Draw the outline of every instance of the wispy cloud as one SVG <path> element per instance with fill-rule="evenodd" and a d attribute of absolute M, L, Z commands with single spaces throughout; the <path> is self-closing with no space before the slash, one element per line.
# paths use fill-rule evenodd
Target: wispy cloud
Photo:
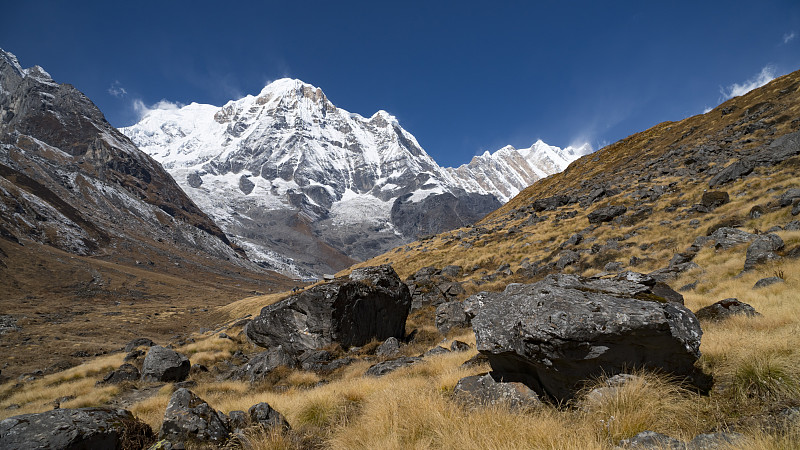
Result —
<path fill-rule="evenodd" d="M 135 99 L 132 104 L 133 108 L 137 115 L 139 120 L 143 119 L 153 111 L 160 110 L 176 110 L 182 108 L 184 105 L 178 102 L 173 102 L 163 99 L 153 105 L 147 106 L 141 99 Z"/>
<path fill-rule="evenodd" d="M 787 44 L 791 41 L 795 39 L 796 35 L 797 34 L 793 31 L 786 33 L 783 36 L 783 44 Z"/>
<path fill-rule="evenodd" d="M 720 100 L 721 102 L 729 99 L 733 97 L 742 95 L 752 90 L 762 86 L 773 80 L 776 76 L 774 68 L 768 65 L 763 68 L 760 73 L 740 84 L 736 83 L 730 85 L 726 87 L 721 87 L 720 92 L 721 96 Z"/>
<path fill-rule="evenodd" d="M 127 91 L 121 84 L 118 80 L 115 80 L 110 86 L 107 91 L 111 95 L 118 98 L 122 98 L 127 95 Z"/>

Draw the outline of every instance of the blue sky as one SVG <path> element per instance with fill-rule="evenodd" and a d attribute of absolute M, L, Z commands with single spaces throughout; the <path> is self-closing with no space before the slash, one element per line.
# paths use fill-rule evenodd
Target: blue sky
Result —
<path fill-rule="evenodd" d="M 640 1 L 463 1 L 385 2 L 371 1 L 241 2 L 173 1 L 103 2 L 4 2 L 0 16 L 0 47 L 17 55 L 23 66 L 41 65 L 59 82 L 73 84 L 97 104 L 114 126 L 130 125 L 137 120 L 136 104 L 150 106 L 162 100 L 185 104 L 193 101 L 218 105 L 247 94 L 256 94 L 270 80 L 292 76 L 320 87 L 336 106 L 367 116 L 382 108 L 394 114 L 440 164 L 450 166 L 466 163 L 474 155 L 508 145 L 525 148 L 538 139 L 559 147 L 588 140 L 596 149 L 666 120 L 679 120 L 719 104 L 738 87 L 800 69 L 800 4 L 797 0 L 644 2 Z"/>

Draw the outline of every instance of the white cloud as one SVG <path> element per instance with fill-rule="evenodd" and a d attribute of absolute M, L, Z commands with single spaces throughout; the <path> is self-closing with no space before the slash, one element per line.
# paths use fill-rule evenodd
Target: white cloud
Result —
<path fill-rule="evenodd" d="M 774 68 L 770 66 L 765 66 L 760 72 L 760 73 L 741 84 L 737 83 L 727 86 L 729 87 L 720 88 L 720 92 L 722 96 L 720 100 L 721 102 L 736 96 L 742 95 L 752 90 L 762 86 L 773 80 L 776 76 Z"/>
<path fill-rule="evenodd" d="M 163 99 L 156 103 L 149 106 L 145 105 L 143 101 L 139 99 L 135 99 L 132 106 L 138 117 L 137 121 L 144 118 L 151 112 L 157 110 L 176 110 L 182 108 L 184 105 L 178 102 L 173 102 Z"/>
<path fill-rule="evenodd" d="M 121 98 L 127 95 L 127 91 L 121 84 L 118 80 L 115 80 L 110 86 L 107 91 L 111 95 L 118 98 Z"/>
<path fill-rule="evenodd" d="M 796 37 L 796 33 L 793 31 L 786 33 L 783 36 L 783 44 L 787 44 L 791 41 Z"/>

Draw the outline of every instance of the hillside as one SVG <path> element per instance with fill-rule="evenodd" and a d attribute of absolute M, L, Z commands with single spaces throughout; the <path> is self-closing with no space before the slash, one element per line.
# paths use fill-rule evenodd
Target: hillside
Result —
<path fill-rule="evenodd" d="M 264 271 L 246 259 L 240 249 L 231 243 L 217 225 L 192 202 L 158 163 L 137 149 L 127 138 L 109 124 L 94 104 L 73 86 L 56 83 L 42 67 L 23 69 L 14 55 L 0 50 L 0 247 L 0 310 L 4 328 L 0 345 L 3 356 L 3 376 L 13 377 L 36 370 L 54 371 L 77 364 L 92 355 L 108 351 L 145 330 L 166 338 L 184 330 L 174 327 L 163 311 L 171 305 L 181 315 L 243 296 L 289 286 L 289 279 Z M 199 323 L 192 314 L 187 323 Z"/>
<path fill-rule="evenodd" d="M 222 438 L 204 436 L 204 444 L 237 448 L 466 448 L 537 448 L 586 449 L 641 448 L 627 440 L 637 437 L 651 448 L 787 449 L 800 447 L 800 320 L 797 304 L 800 281 L 800 71 L 785 76 L 702 115 L 658 125 L 575 161 L 563 173 L 538 181 L 478 224 L 409 243 L 340 273 L 340 278 L 293 292 L 257 295 L 213 309 L 214 326 L 168 342 L 187 359 L 185 378 L 155 382 L 139 375 L 152 351 L 115 352 L 69 370 L 0 385 L 0 418 L 63 408 L 106 405 L 127 409 L 163 437 L 175 429 L 171 416 L 188 389 L 200 398 L 180 413 L 219 427 Z M 578 290 L 585 298 L 599 298 L 611 289 L 638 289 L 629 300 L 638 307 L 677 312 L 671 319 L 692 327 L 697 354 L 688 366 L 708 376 L 709 386 L 693 385 L 674 373 L 637 367 L 582 380 L 583 387 L 555 400 L 539 387 L 497 381 L 500 399 L 463 400 L 464 380 L 508 368 L 495 367 L 492 357 L 566 344 L 559 333 L 568 328 L 606 333 L 603 323 L 570 319 L 566 309 L 540 315 L 516 304 L 511 320 L 503 312 L 503 301 L 490 304 L 499 313 L 482 319 L 481 327 L 506 326 L 515 349 L 481 347 L 476 321 L 494 294 L 527 296 L 527 287 L 511 284 L 540 282 L 537 295 Z M 355 342 L 353 335 L 376 328 L 376 317 L 397 319 L 393 299 L 410 311 L 400 336 Z M 270 424 L 254 425 L 253 406 L 265 401 L 281 415 Z M 700 311 L 712 305 L 735 305 L 734 298 L 752 307 L 726 318 Z M 577 347 L 568 362 L 590 362 L 609 347 Z M 552 339 L 541 344 L 524 334 L 537 320 Z M 453 304 L 465 313 L 450 330 L 439 326 Z M 622 313 L 609 315 L 611 328 L 630 323 Z M 634 349 L 650 335 L 630 334 Z M 126 373 L 137 374 L 119 383 L 107 382 Z M 656 333 L 672 331 L 672 324 L 654 327 Z M 207 428 L 186 426 L 197 437 Z M 478 314 L 465 326 L 468 310 Z M 549 302 L 569 302 L 555 294 Z M 600 300 L 585 303 L 600 309 Z M 352 321 L 353 312 L 367 319 Z M 252 427 L 233 425 L 241 419 Z"/>

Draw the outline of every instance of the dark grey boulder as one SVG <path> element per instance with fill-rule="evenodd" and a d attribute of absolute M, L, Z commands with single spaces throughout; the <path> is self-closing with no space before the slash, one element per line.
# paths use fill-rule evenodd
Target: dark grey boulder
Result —
<path fill-rule="evenodd" d="M 682 441 L 670 437 L 653 431 L 643 431 L 631 438 L 622 440 L 618 444 L 618 448 L 627 449 L 672 450 L 686 450 L 686 444 Z"/>
<path fill-rule="evenodd" d="M 170 349 L 159 346 L 152 346 L 145 357 L 141 372 L 143 381 L 160 382 L 169 382 L 173 381 L 178 382 L 185 380 L 189 374 L 191 366 L 188 358 Z"/>
<path fill-rule="evenodd" d="M 436 308 L 435 325 L 441 334 L 447 334 L 452 328 L 459 327 L 466 327 L 470 326 L 470 319 L 465 312 L 463 303 L 460 301 L 451 301 L 440 305 Z"/>
<path fill-rule="evenodd" d="M 747 250 L 743 271 L 748 271 L 753 269 L 758 265 L 766 262 L 780 259 L 780 255 L 775 253 L 784 247 L 784 242 L 777 234 L 767 234 L 765 235 L 759 235 L 750 245 Z"/>
<path fill-rule="evenodd" d="M 537 283 L 525 285 L 509 285 L 503 293 L 480 293 L 470 297 L 470 307 L 475 313 L 472 324 L 476 336 L 477 350 L 488 357 L 494 378 L 523 382 L 538 393 L 559 401 L 571 399 L 587 380 L 605 375 L 613 375 L 637 368 L 645 368 L 669 373 L 683 379 L 705 393 L 710 387 L 710 378 L 694 366 L 700 355 L 699 349 L 702 332 L 694 314 L 682 305 L 663 301 L 648 291 L 648 286 L 625 279 L 615 280 L 596 280 L 561 274 L 551 275 Z"/>
<path fill-rule="evenodd" d="M 392 357 L 397 356 L 400 350 L 400 341 L 394 337 L 390 337 L 383 342 L 375 351 L 376 356 L 383 357 Z"/>
<path fill-rule="evenodd" d="M 235 371 L 232 377 L 233 379 L 246 380 L 255 383 L 262 381 L 273 371 L 277 368 L 282 366 L 291 368 L 295 367 L 297 363 L 295 358 L 284 350 L 280 345 L 251 357 L 248 361 Z"/>
<path fill-rule="evenodd" d="M 532 204 L 532 208 L 537 212 L 554 210 L 560 207 L 574 202 L 570 196 L 562 195 L 553 196 L 535 200 Z"/>
<path fill-rule="evenodd" d="M 455 387 L 453 392 L 455 399 L 465 404 L 486 406 L 503 405 L 515 409 L 533 409 L 543 405 L 536 393 L 523 383 L 515 382 L 498 382 L 489 374 L 465 377 L 459 380 Z"/>
<path fill-rule="evenodd" d="M 150 426 L 140 421 L 129 410 L 108 408 L 82 408 L 78 409 L 57 409 L 41 413 L 19 415 L 0 421 L 0 449 L 67 449 L 71 450 L 98 449 L 144 448 L 154 440 L 155 436 Z"/>
<path fill-rule="evenodd" d="M 463 269 L 460 265 L 448 265 L 441 269 L 440 273 L 442 277 L 452 279 L 456 278 L 462 273 Z"/>
<path fill-rule="evenodd" d="M 800 214 L 800 201 L 796 201 L 793 206 L 791 211 L 791 215 L 794 216 L 798 216 L 796 215 Z"/>
<path fill-rule="evenodd" d="M 395 359 L 382 362 L 371 366 L 365 373 L 365 375 L 372 376 L 381 376 L 401 368 L 411 366 L 423 360 L 419 357 L 401 357 Z"/>
<path fill-rule="evenodd" d="M 282 414 L 274 409 L 267 403 L 262 402 L 251 407 L 248 411 L 251 424 L 258 425 L 263 429 L 267 431 L 274 429 L 287 430 L 291 428 L 289 423 Z"/>
<path fill-rule="evenodd" d="M 781 207 L 785 207 L 788 206 L 793 205 L 796 200 L 800 200 L 800 188 L 790 188 L 785 193 L 780 196 L 779 201 Z"/>
<path fill-rule="evenodd" d="M 754 284 L 753 289 L 758 289 L 772 285 L 778 283 L 783 283 L 784 281 L 782 278 L 775 276 L 769 277 L 760 279 Z"/>
<path fill-rule="evenodd" d="M 593 224 L 597 224 L 610 221 L 619 216 L 623 214 L 627 211 L 626 207 L 622 205 L 612 205 L 610 206 L 602 207 L 595 210 L 587 215 L 589 222 Z"/>
<path fill-rule="evenodd" d="M 247 414 L 240 410 L 236 410 L 228 412 L 228 425 L 231 430 L 235 432 L 239 432 L 243 430 L 249 426 L 250 422 Z"/>
<path fill-rule="evenodd" d="M 580 255 L 578 252 L 571 250 L 565 250 L 560 253 L 556 262 L 556 267 L 561 270 L 570 265 L 577 264 L 580 260 Z"/>
<path fill-rule="evenodd" d="M 736 228 L 728 227 L 721 227 L 716 230 L 709 236 L 715 244 L 715 248 L 722 249 L 728 249 L 744 243 L 751 242 L 759 236 Z"/>
<path fill-rule="evenodd" d="M 119 368 L 106 375 L 98 384 L 118 384 L 127 381 L 136 381 L 140 379 L 141 375 L 139 370 L 135 366 L 126 363 L 121 365 Z"/>
<path fill-rule="evenodd" d="M 334 359 L 334 355 L 325 350 L 307 350 L 298 357 L 298 362 L 302 370 L 319 372 L 325 370 L 327 364 Z M 281 365 L 291 364 L 291 360 L 287 360 L 287 362 Z"/>
<path fill-rule="evenodd" d="M 297 355 L 308 349 L 320 349 L 335 343 L 347 347 L 364 345 L 373 339 L 385 340 L 389 337 L 403 338 L 405 333 L 405 323 L 411 304 L 411 298 L 408 288 L 389 265 L 354 269 L 349 277 L 341 277 L 327 283 L 309 288 L 284 300 L 262 309 L 261 314 L 246 325 L 245 330 L 247 338 L 257 345 L 269 348 L 281 345 L 287 353 Z"/>
<path fill-rule="evenodd" d="M 791 221 L 783 228 L 787 231 L 800 231 L 800 221 Z"/>
<path fill-rule="evenodd" d="M 698 320 L 711 321 L 720 321 L 734 315 L 742 315 L 751 316 L 760 315 L 751 305 L 741 302 L 735 298 L 726 298 L 706 307 L 702 308 L 695 313 Z"/>
<path fill-rule="evenodd" d="M 203 400 L 187 389 L 182 388 L 175 391 L 171 397 L 167 406 L 158 439 L 166 440 L 174 444 L 192 443 L 221 445 L 227 441 L 231 431 L 228 426 L 226 417 L 211 407 Z"/>
<path fill-rule="evenodd" d="M 731 164 L 712 177 L 709 182 L 709 187 L 714 187 L 722 185 L 740 178 L 749 174 L 753 171 L 756 166 L 754 162 L 747 160 L 741 160 Z"/>
<path fill-rule="evenodd" d="M 705 207 L 709 209 L 713 209 L 723 205 L 729 202 L 730 198 L 729 194 L 725 191 L 706 191 L 702 196 L 701 200 L 701 204 Z"/>
<path fill-rule="evenodd" d="M 800 153 L 800 132 L 794 132 L 781 136 L 768 145 L 763 147 L 757 152 L 731 164 L 712 177 L 708 186 L 713 187 L 733 181 L 749 174 L 757 167 L 773 166 L 782 162 Z"/>
<path fill-rule="evenodd" d="M 134 350 L 135 348 L 144 346 L 149 347 L 156 345 L 150 338 L 137 338 L 132 340 L 126 344 L 123 351 L 128 353 Z"/>

